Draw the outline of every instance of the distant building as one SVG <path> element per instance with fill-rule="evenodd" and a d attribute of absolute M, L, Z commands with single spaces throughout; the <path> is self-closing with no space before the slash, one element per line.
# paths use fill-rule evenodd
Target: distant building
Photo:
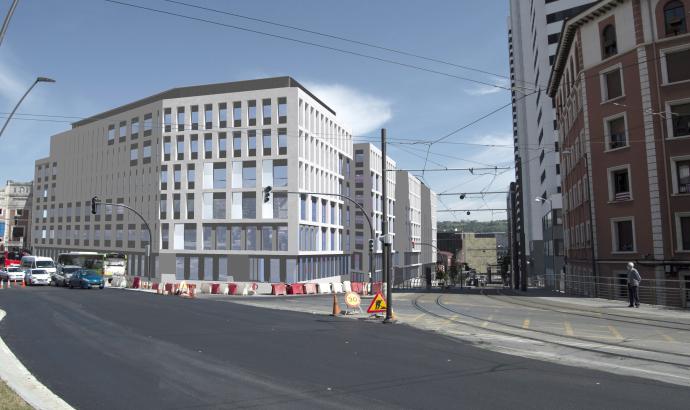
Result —
<path fill-rule="evenodd" d="M 12 180 L 8 180 L 4 188 L 0 188 L 0 250 L 18 249 L 30 248 L 31 244 L 30 237 L 32 190 L 32 182 L 17 182 Z"/>
<path fill-rule="evenodd" d="M 475 269 L 478 273 L 497 272 L 497 245 L 495 233 L 472 233 L 462 232 L 462 242 L 463 246 L 460 254 L 459 263 L 466 264 L 469 269 Z"/>
<path fill-rule="evenodd" d="M 690 6 L 689 1 L 627 0 L 608 0 L 599 2 L 570 19 L 563 28 L 547 92 L 556 102 L 560 134 L 566 249 L 568 261 L 565 282 L 570 293 L 622 299 L 627 294 L 625 265 L 629 261 L 636 262 L 643 279 L 641 297 L 646 302 L 686 307 L 690 305 L 690 128 L 690 42 L 688 21 Z"/>

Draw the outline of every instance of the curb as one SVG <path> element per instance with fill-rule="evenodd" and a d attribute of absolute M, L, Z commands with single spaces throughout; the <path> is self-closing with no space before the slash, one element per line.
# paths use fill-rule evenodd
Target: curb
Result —
<path fill-rule="evenodd" d="M 68 410 L 73 408 L 36 379 L 24 366 L 12 352 L 0 337 L 0 378 L 16 393 L 31 406 L 36 409 L 61 409 Z M 0 309 L 0 322 L 5 318 L 6 312 Z"/>

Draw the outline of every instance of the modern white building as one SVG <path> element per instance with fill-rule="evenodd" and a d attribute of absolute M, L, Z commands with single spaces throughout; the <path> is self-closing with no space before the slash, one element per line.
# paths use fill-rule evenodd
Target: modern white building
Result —
<path fill-rule="evenodd" d="M 559 272 L 563 261 L 562 225 L 556 227 L 548 221 L 559 221 L 562 208 L 560 164 L 557 127 L 553 100 L 545 92 L 564 20 L 576 15 L 594 3 L 590 0 L 510 0 L 510 15 L 508 19 L 508 27 L 513 113 L 513 131 L 515 150 L 517 192 L 516 196 L 518 228 L 524 231 L 525 241 L 525 263 L 530 277 L 545 275 L 547 281 L 554 276 L 554 272 Z M 536 197 L 544 198 L 541 202 L 534 201 Z"/>
<path fill-rule="evenodd" d="M 144 275 L 146 263 L 144 250 L 150 239 L 142 221 L 133 213 L 121 207 L 101 206 L 97 215 L 91 215 L 90 202 L 93 195 L 108 203 L 122 203 L 137 210 L 153 230 L 153 263 L 155 276 L 166 275 L 179 279 L 290 282 L 328 278 L 349 274 L 349 252 L 342 247 L 348 240 L 344 200 L 327 194 L 344 192 L 353 147 L 350 131 L 339 122 L 334 111 L 291 77 L 280 77 L 256 80 L 176 88 L 116 108 L 75 123 L 71 130 L 52 136 L 49 157 L 36 161 L 34 246 L 38 254 L 54 256 L 65 250 L 90 250 L 126 252 L 130 274 Z M 269 202 L 263 200 L 263 187 L 273 187 Z"/>
<path fill-rule="evenodd" d="M 393 244 L 394 253 L 392 258 L 395 271 L 395 283 L 422 276 L 422 223 L 422 184 L 418 178 L 406 171 L 397 171 L 396 176 L 396 204 L 394 212 L 395 218 L 394 224 L 396 233 Z"/>
<path fill-rule="evenodd" d="M 32 191 L 32 182 L 20 182 L 8 180 L 5 187 L 0 188 L 0 250 L 13 249 L 21 249 L 30 247 L 30 226 Z"/>
<path fill-rule="evenodd" d="M 373 278 L 376 282 L 382 279 L 382 243 L 378 238 L 382 234 L 383 210 L 382 190 L 383 186 L 382 165 L 382 153 L 379 148 L 369 143 L 354 144 L 354 177 L 352 181 L 355 201 L 361 205 L 371 220 L 375 231 L 374 244 L 375 253 L 374 258 L 375 271 Z M 352 269 L 355 273 L 362 272 L 361 276 L 366 277 L 370 271 L 369 254 L 369 241 L 372 237 L 367 220 L 360 210 L 355 209 L 352 230 L 354 234 L 354 247 L 352 251 Z M 389 222 L 389 233 L 394 234 L 396 186 L 395 171 L 387 171 L 388 185 L 387 189 Z M 396 164 L 391 158 L 387 157 L 387 170 L 395 170 Z"/>

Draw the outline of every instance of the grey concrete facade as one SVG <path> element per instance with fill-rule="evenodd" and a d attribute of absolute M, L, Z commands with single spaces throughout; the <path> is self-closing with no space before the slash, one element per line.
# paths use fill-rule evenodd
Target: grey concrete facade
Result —
<path fill-rule="evenodd" d="M 0 250 L 23 248 L 29 248 L 31 244 L 31 230 L 30 228 L 32 195 L 32 182 L 20 182 L 8 180 L 5 187 L 0 188 Z"/>

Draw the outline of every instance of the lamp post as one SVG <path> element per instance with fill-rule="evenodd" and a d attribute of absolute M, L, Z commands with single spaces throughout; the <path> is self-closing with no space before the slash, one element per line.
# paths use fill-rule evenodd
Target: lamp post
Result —
<path fill-rule="evenodd" d="M 0 137 L 1 137 L 5 129 L 18 108 L 26 97 L 35 86 L 40 82 L 54 83 L 55 80 L 45 77 L 37 77 L 33 84 L 32 84 L 21 98 L 12 111 L 9 115 L 5 123 L 0 131 Z"/>
<path fill-rule="evenodd" d="M 553 213 L 553 203 L 551 199 L 540 197 L 536 197 L 535 200 L 537 202 L 543 203 L 548 201 L 550 205 L 550 212 L 552 220 L 551 229 L 551 240 L 552 244 L 551 248 L 552 256 L 552 268 L 553 272 L 551 276 L 551 279 L 553 283 L 553 288 L 556 289 L 555 279 L 556 267 L 555 241 L 554 229 L 554 225 L 555 219 Z"/>

